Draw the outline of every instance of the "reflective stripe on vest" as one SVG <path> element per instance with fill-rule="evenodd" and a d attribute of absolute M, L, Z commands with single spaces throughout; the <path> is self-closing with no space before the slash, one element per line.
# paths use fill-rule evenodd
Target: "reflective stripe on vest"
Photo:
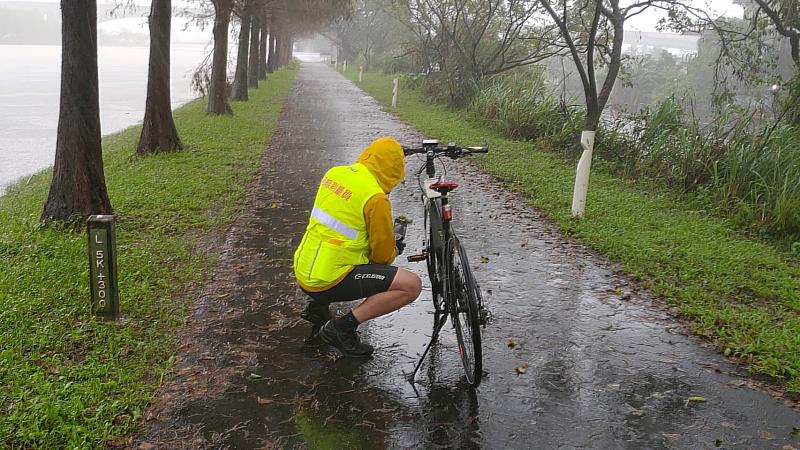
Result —
<path fill-rule="evenodd" d="M 338 220 L 317 206 L 315 205 L 310 215 L 323 224 L 354 241 L 357 237 L 357 230 Z"/>

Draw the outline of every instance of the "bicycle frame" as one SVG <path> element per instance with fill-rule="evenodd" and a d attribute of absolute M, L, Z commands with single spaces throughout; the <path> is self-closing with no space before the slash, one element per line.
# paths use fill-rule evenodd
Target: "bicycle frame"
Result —
<path fill-rule="evenodd" d="M 439 181 L 436 177 L 434 162 L 434 153 L 430 151 L 427 154 L 425 169 L 429 178 L 421 185 L 422 191 L 422 199 L 425 211 L 425 228 L 428 233 L 424 241 L 435 308 L 434 323 L 434 330 L 430 340 L 409 379 L 412 383 L 432 344 L 438 339 L 439 333 L 447 321 L 447 317 L 454 307 L 450 296 L 447 291 L 449 287 L 444 285 L 442 278 L 446 256 L 445 251 L 446 244 L 453 234 L 451 225 L 452 215 L 447 192 L 440 193 L 430 188 L 430 185 Z M 437 292 L 444 300 L 440 308 L 437 299 Z"/>
<path fill-rule="evenodd" d="M 469 384 L 475 388 L 480 383 L 481 367 L 480 326 L 486 316 L 482 303 L 480 289 L 471 273 L 466 253 L 451 225 L 452 211 L 447 194 L 458 186 L 454 183 L 449 183 L 437 177 L 435 162 L 438 157 L 445 156 L 455 159 L 475 153 L 488 153 L 488 144 L 485 139 L 483 147 L 460 147 L 453 143 L 440 147 L 437 140 L 424 140 L 421 148 L 403 148 L 405 155 L 416 154 L 426 154 L 425 163 L 417 174 L 425 216 L 426 235 L 423 254 L 409 257 L 409 261 L 426 260 L 431 283 L 435 310 L 433 332 L 431 338 L 408 380 L 413 384 L 416 376 L 431 347 L 438 339 L 439 334 L 450 315 L 456 333 L 459 353 Z M 428 177 L 422 181 L 423 170 Z M 465 346 L 465 335 L 469 342 Z"/>

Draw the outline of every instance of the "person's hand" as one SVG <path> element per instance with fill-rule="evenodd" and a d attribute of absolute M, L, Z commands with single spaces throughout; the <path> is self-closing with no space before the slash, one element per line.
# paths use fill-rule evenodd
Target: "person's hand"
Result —
<path fill-rule="evenodd" d="M 403 241 L 404 240 L 396 240 L 396 245 L 397 255 L 398 255 L 402 254 L 404 250 L 406 245 Z"/>

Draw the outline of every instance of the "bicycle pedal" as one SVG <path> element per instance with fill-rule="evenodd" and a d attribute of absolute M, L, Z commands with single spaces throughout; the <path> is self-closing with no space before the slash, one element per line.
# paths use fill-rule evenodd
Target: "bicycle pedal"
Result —
<path fill-rule="evenodd" d="M 407 258 L 408 262 L 419 262 L 427 259 L 427 256 L 424 254 L 417 254 L 413 255 L 409 255 Z"/>

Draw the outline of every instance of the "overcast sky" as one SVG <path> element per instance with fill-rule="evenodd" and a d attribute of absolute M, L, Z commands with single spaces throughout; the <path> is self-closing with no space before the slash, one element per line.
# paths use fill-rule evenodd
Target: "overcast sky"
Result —
<path fill-rule="evenodd" d="M 742 8 L 733 4 L 733 0 L 694 0 L 695 6 L 703 8 L 710 12 L 712 16 L 724 15 L 734 17 L 741 17 L 743 13 Z M 626 29 L 630 29 L 644 31 L 656 31 L 655 28 L 659 19 L 664 16 L 663 12 L 653 9 L 632 18 L 626 23 Z M 198 0 L 174 0 L 172 6 L 186 6 L 187 4 L 198 3 Z M 10 0 L 14 2 L 49 3 L 58 3 L 58 0 Z M 135 4 L 150 5 L 150 0 L 135 0 Z M 101 4 L 115 3 L 115 0 L 97 0 Z M 9 2 L 9 0 L 0 0 L 0 4 Z M 633 2 L 623 0 L 623 4 Z"/>

